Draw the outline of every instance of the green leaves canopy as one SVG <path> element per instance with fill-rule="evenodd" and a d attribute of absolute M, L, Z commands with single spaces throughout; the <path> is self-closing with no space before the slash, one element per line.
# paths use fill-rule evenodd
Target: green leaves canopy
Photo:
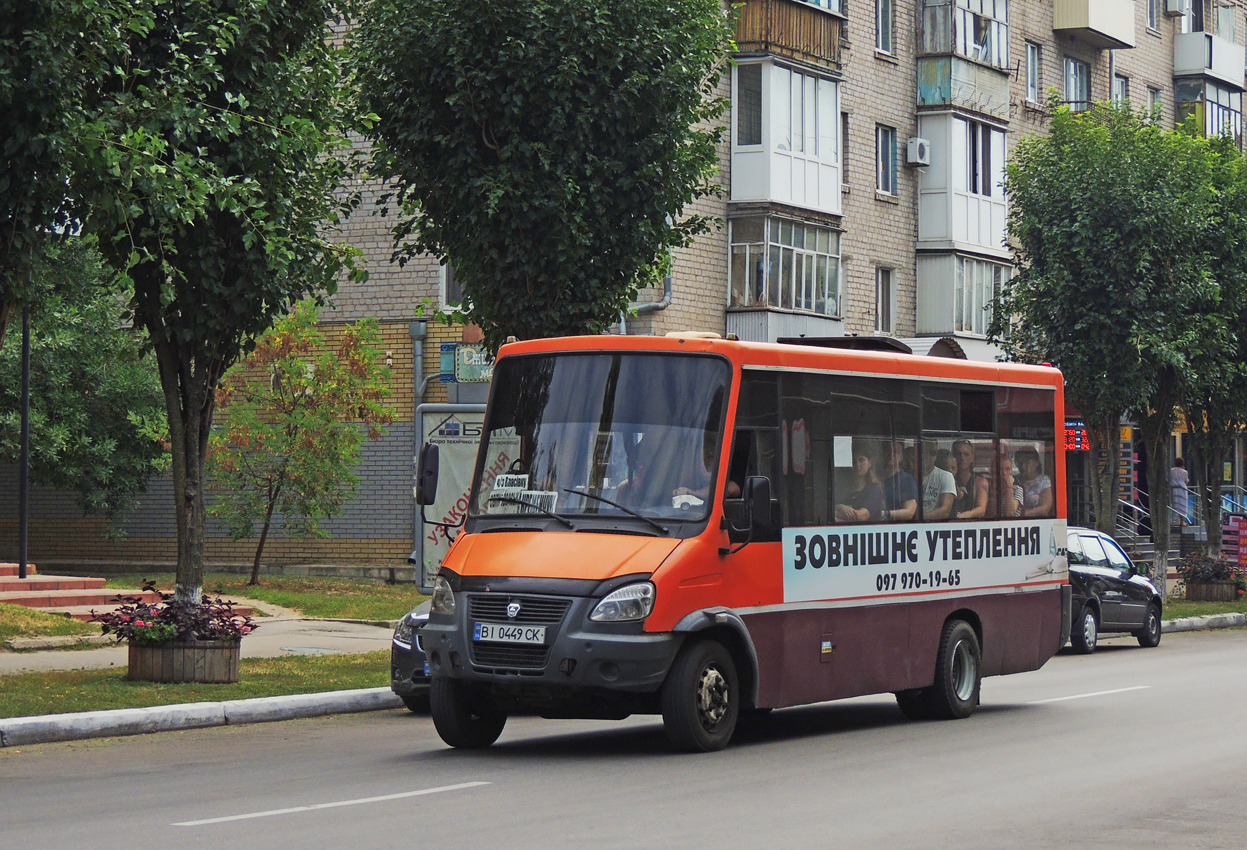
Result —
<path fill-rule="evenodd" d="M 1065 107 L 1056 108 L 1049 133 L 1019 141 L 1008 169 L 1009 229 L 1019 270 L 999 299 L 993 331 L 1016 358 L 1050 362 L 1064 372 L 1067 398 L 1090 422 L 1113 421 L 1131 411 L 1145 411 L 1156 390 L 1185 371 L 1193 354 L 1218 329 L 1205 317 L 1220 295 L 1209 264 L 1208 248 L 1219 214 L 1211 175 L 1215 160 L 1206 141 L 1180 131 L 1166 130 L 1128 109 L 1097 104 L 1089 114 L 1072 113 Z"/>
<path fill-rule="evenodd" d="M 405 216 L 395 229 L 399 260 L 425 250 L 452 264 L 492 349 L 512 334 L 522 338 L 601 331 L 625 309 L 639 287 L 657 281 L 669 248 L 685 244 L 710 224 L 699 216 L 679 220 L 685 205 L 713 190 L 719 132 L 709 126 L 725 105 L 715 94 L 719 71 L 730 42 L 730 25 L 717 0 L 541 0 L 505 4 L 490 0 L 375 0 L 369 6 L 355 43 L 364 110 L 380 116 L 373 133 L 375 176 L 389 181 Z"/>
<path fill-rule="evenodd" d="M 34 267 L 31 324 L 31 476 L 36 483 L 79 492 L 81 506 L 89 513 L 112 516 L 134 504 L 134 496 L 144 491 L 165 455 L 156 438 L 154 424 L 163 420 L 163 401 L 152 357 L 140 355 L 141 336 L 121 327 L 122 299 L 93 245 L 84 240 L 70 240 L 64 244 L 46 244 Z M 0 461 L 16 463 L 19 451 L 20 413 L 20 334 L 11 334 L 0 349 Z"/>

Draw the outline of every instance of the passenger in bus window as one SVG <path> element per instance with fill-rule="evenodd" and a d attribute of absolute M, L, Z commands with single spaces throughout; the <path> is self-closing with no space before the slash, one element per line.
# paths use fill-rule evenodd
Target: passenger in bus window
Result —
<path fill-rule="evenodd" d="M 1044 473 L 1039 454 L 1035 449 L 1021 449 L 1016 455 L 1020 473 L 1020 483 L 1024 491 L 1023 517 L 1042 517 L 1052 515 L 1054 500 L 1050 478 Z"/>
<path fill-rule="evenodd" d="M 874 468 L 874 463 L 871 453 L 863 446 L 854 445 L 853 450 L 853 481 L 842 502 L 836 505 L 835 512 L 836 522 L 863 522 L 878 518 L 884 509 L 882 488 Z"/>
<path fill-rule="evenodd" d="M 962 439 L 954 442 L 952 449 L 956 465 L 955 478 L 958 492 L 954 507 L 954 516 L 959 519 L 980 519 L 986 516 L 989 497 L 989 479 L 975 470 L 975 449 L 970 441 Z"/>
<path fill-rule="evenodd" d="M 941 455 L 945 457 L 946 462 L 951 462 L 951 453 L 947 450 L 935 450 L 935 443 L 924 445 L 923 457 L 925 470 L 923 481 L 923 519 L 927 521 L 946 520 L 951 516 L 957 492 L 955 477 L 949 468 L 940 466 Z"/>
<path fill-rule="evenodd" d="M 882 483 L 884 499 L 883 521 L 902 522 L 912 521 L 917 513 L 918 488 L 913 476 L 903 468 L 906 446 L 900 441 L 890 441 L 884 447 L 885 459 L 885 478 Z"/>
<path fill-rule="evenodd" d="M 1023 489 L 1017 478 L 1013 459 L 1010 456 L 1006 447 L 1002 442 L 999 461 L 1000 479 L 1000 493 L 1001 497 L 1000 514 L 1001 518 L 1016 518 L 1022 515 L 1024 494 Z"/>

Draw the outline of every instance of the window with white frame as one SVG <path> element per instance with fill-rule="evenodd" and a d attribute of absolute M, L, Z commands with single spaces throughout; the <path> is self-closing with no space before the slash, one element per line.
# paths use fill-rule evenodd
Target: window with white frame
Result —
<path fill-rule="evenodd" d="M 1147 105 L 1149 113 L 1155 121 L 1158 119 L 1163 107 L 1162 94 L 1160 89 L 1153 87 L 1148 87 L 1147 98 Z"/>
<path fill-rule="evenodd" d="M 843 7 L 842 0 L 798 0 L 801 2 L 829 10 L 838 14 L 843 14 Z"/>
<path fill-rule="evenodd" d="M 954 31 L 956 39 L 956 51 L 961 55 L 1000 68 L 1009 68 L 1008 49 L 1008 0 L 956 0 Z"/>
<path fill-rule="evenodd" d="M 1159 22 L 1161 15 L 1160 7 L 1164 0 L 1146 0 L 1146 25 L 1148 29 L 1155 30 L 1159 30 Z"/>
<path fill-rule="evenodd" d="M 1231 4 L 1219 5 L 1215 6 L 1216 18 L 1216 32 L 1219 37 L 1230 42 L 1236 42 L 1236 21 L 1237 7 Z"/>
<path fill-rule="evenodd" d="M 440 267 L 439 295 L 441 309 L 450 312 L 461 311 L 466 312 L 470 310 L 471 304 L 465 300 L 462 288 L 458 281 L 452 264 L 446 263 Z"/>
<path fill-rule="evenodd" d="M 876 49 L 882 52 L 891 53 L 893 49 L 893 0 L 876 0 Z"/>
<path fill-rule="evenodd" d="M 738 308 L 755 307 L 775 307 L 832 316 L 840 315 L 840 233 L 828 227 L 771 216 L 750 216 L 730 220 L 730 291 L 729 306 Z"/>
<path fill-rule="evenodd" d="M 894 325 L 894 308 L 893 269 L 880 267 L 876 269 L 875 308 L 875 332 L 892 333 Z"/>
<path fill-rule="evenodd" d="M 733 70 L 732 161 L 731 201 L 772 201 L 838 214 L 841 210 L 841 175 L 839 83 L 770 61 L 738 64 Z"/>
<path fill-rule="evenodd" d="M 1227 135 L 1241 144 L 1243 119 L 1242 110 L 1242 92 L 1209 82 L 1206 85 L 1206 110 L 1205 131 L 1208 137 Z"/>
<path fill-rule="evenodd" d="M 1181 15 L 1179 19 L 1179 28 L 1181 33 L 1199 32 L 1203 30 L 1203 0 L 1180 0 Z"/>
<path fill-rule="evenodd" d="M 1026 56 L 1026 100 L 1034 104 L 1039 103 L 1042 90 L 1040 77 L 1041 71 L 1041 46 L 1028 40 L 1025 44 Z"/>
<path fill-rule="evenodd" d="M 1090 108 L 1091 103 L 1090 86 L 1090 67 L 1087 62 L 1071 57 L 1064 57 L 1064 99 L 1072 111 L 1083 111 Z"/>
<path fill-rule="evenodd" d="M 736 120 L 736 145 L 741 146 L 754 146 L 762 144 L 762 129 L 763 125 L 762 64 L 748 64 L 737 67 Z"/>
<path fill-rule="evenodd" d="M 1121 105 L 1127 104 L 1130 98 L 1129 93 L 1129 78 L 1120 74 L 1114 74 L 1113 79 L 1111 97 L 1112 101 L 1116 104 Z"/>
<path fill-rule="evenodd" d="M 1012 277 L 1012 268 L 1006 265 L 958 255 L 956 259 L 954 295 L 954 328 L 956 332 L 980 335 L 986 335 L 992 318 L 992 302 L 1001 290 L 1003 283 Z"/>
<path fill-rule="evenodd" d="M 893 195 L 897 194 L 897 132 L 895 128 L 882 125 L 876 125 L 877 151 L 877 190 L 882 193 Z"/>
<path fill-rule="evenodd" d="M 987 197 L 999 196 L 1003 191 L 999 185 L 1003 178 L 1003 163 L 997 161 L 1004 149 L 1004 132 L 985 123 L 957 118 L 958 123 L 965 124 L 967 160 L 966 164 L 964 189 L 970 193 Z"/>

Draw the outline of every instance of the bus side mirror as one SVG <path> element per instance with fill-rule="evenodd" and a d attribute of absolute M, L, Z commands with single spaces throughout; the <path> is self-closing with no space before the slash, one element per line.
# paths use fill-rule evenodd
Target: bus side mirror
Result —
<path fill-rule="evenodd" d="M 421 449 L 417 472 L 415 491 L 416 503 L 422 507 L 433 504 L 436 498 L 439 474 L 439 446 L 431 443 L 425 443 Z"/>
<path fill-rule="evenodd" d="M 746 479 L 743 494 L 747 507 L 747 513 L 751 530 L 764 525 L 769 522 L 771 514 L 771 504 L 769 478 L 761 476 L 751 476 Z"/>

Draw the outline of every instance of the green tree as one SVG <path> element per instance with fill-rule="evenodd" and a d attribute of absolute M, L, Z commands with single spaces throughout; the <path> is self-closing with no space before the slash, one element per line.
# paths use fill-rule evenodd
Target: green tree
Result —
<path fill-rule="evenodd" d="M 369 5 L 354 44 L 364 111 L 380 116 L 372 133 L 374 174 L 394 187 L 394 197 L 405 216 L 395 228 L 397 261 L 425 251 L 452 263 L 488 346 L 495 350 L 508 335 L 526 338 L 601 331 L 624 311 L 639 288 L 658 280 L 670 248 L 683 245 L 712 224 L 701 216 L 680 217 L 686 204 L 713 191 L 723 100 L 714 95 L 731 37 L 730 22 L 718 0 L 539 0 L 505 4 L 490 0 L 377 0 Z"/>
<path fill-rule="evenodd" d="M 1181 409 L 1188 428 L 1189 451 L 1187 460 L 1205 528 L 1207 553 L 1218 558 L 1221 550 L 1221 464 L 1233 448 L 1235 438 L 1247 423 L 1247 164 L 1233 140 L 1227 137 L 1212 142 L 1217 164 L 1212 177 L 1217 191 L 1217 216 L 1209 233 L 1210 268 L 1220 294 L 1203 343 L 1182 383 Z"/>
<path fill-rule="evenodd" d="M 180 602 L 199 602 L 202 592 L 205 522 L 203 469 L 215 407 L 215 391 L 226 370 L 275 319 L 306 297 L 332 291 L 344 266 L 352 267 L 352 254 L 327 242 L 350 200 L 335 194 L 350 169 L 345 133 L 354 123 L 339 49 L 327 41 L 335 12 L 320 0 L 140 0 L 154 20 L 150 31 L 130 41 L 122 76 L 105 91 L 81 142 L 86 166 L 76 171 L 74 190 L 92 203 L 85 227 L 99 236 L 107 258 L 133 282 L 132 307 L 135 323 L 146 331 L 157 360 L 169 427 L 178 540 L 177 595 Z M 349 10 L 354 4 L 345 1 L 332 8 Z"/>
<path fill-rule="evenodd" d="M 0 0 L 0 344 L 4 340 L 8 319 L 23 296 L 25 275 L 31 255 L 42 236 L 65 224 L 73 211 L 66 185 L 73 168 L 75 146 L 86 118 L 87 106 L 94 91 L 124 54 L 120 31 L 125 27 L 141 33 L 145 22 L 118 0 Z"/>
<path fill-rule="evenodd" d="M 375 320 L 365 320 L 346 327 L 335 350 L 330 348 L 319 331 L 316 308 L 306 302 L 260 337 L 255 349 L 227 373 L 216 397 L 224 419 L 210 440 L 209 475 L 215 500 L 210 509 L 236 541 L 253 535 L 258 522 L 260 533 L 249 584 L 257 584 L 262 554 L 276 512 L 280 514 L 284 533 L 297 536 L 327 536 L 317 522 L 331 515 L 354 493 L 358 480 L 354 472 L 364 434 L 373 439 L 380 439 L 382 426 L 393 421 L 393 413 L 381 403 L 389 393 L 389 371 L 378 356 L 379 329 Z"/>
<path fill-rule="evenodd" d="M 1050 133 L 1019 141 L 1007 170 L 1006 189 L 1010 205 L 1008 227 L 1019 272 L 998 297 L 992 331 L 1015 359 L 1051 362 L 1064 372 L 1067 400 L 1084 414 L 1098 464 L 1093 497 L 1097 527 L 1112 532 L 1116 516 L 1117 468 L 1115 451 L 1119 421 L 1132 411 L 1141 418 L 1149 454 L 1149 490 L 1154 517 L 1168 516 L 1168 440 L 1181 382 L 1195 353 L 1216 324 L 1207 318 L 1218 294 L 1208 263 L 1208 237 L 1218 215 L 1211 171 L 1214 159 L 1207 141 L 1179 131 L 1165 130 L 1127 108 L 1096 104 L 1089 113 L 1077 114 L 1054 102 Z M 1168 539 L 1168 522 L 1154 522 L 1161 568 Z"/>
<path fill-rule="evenodd" d="M 122 327 L 123 296 L 90 240 L 72 239 L 62 243 L 44 243 L 34 265 L 31 317 L 31 477 L 34 482 L 78 492 L 84 512 L 110 517 L 132 506 L 166 456 L 150 427 L 163 413 L 163 401 L 152 356 L 141 354 L 141 335 Z M 20 391 L 20 339 L 13 334 L 0 348 L 0 459 L 15 463 L 19 453 Z"/>

